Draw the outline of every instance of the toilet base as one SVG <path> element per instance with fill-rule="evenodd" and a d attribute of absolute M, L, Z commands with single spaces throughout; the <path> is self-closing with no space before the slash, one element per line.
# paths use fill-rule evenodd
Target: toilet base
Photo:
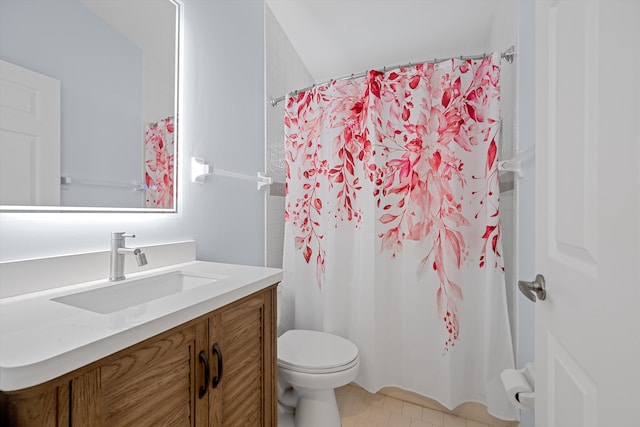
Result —
<path fill-rule="evenodd" d="M 297 388 L 299 395 L 298 403 L 295 412 L 295 425 L 299 427 L 341 427 L 341 420 L 335 396 L 334 389 L 322 390 L 308 390 Z"/>
<path fill-rule="evenodd" d="M 295 427 L 294 418 L 294 416 L 292 412 L 286 411 L 279 412 L 278 415 L 278 427 Z"/>

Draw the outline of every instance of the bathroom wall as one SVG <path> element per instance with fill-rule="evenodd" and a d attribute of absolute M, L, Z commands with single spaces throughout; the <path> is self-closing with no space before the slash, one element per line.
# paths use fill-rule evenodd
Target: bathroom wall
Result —
<path fill-rule="evenodd" d="M 533 1 L 520 0 L 518 18 L 518 78 L 517 91 L 518 151 L 534 148 L 534 100 L 535 96 L 534 77 L 534 19 L 535 5 Z M 523 177 L 516 181 L 517 240 L 516 245 L 518 279 L 531 281 L 535 276 L 535 249 L 534 190 L 535 179 L 534 162 L 530 159 L 522 164 Z M 535 361 L 535 305 L 519 292 L 517 292 L 516 304 L 517 312 L 517 330 L 516 363 L 518 367 L 523 367 L 526 363 Z M 520 427 L 533 427 L 535 423 L 533 411 L 521 411 Z"/>
<path fill-rule="evenodd" d="M 105 250 L 109 248 L 110 232 L 115 231 L 128 231 L 138 236 L 129 243 L 142 245 L 197 239 L 197 258 L 205 260 L 256 265 L 264 265 L 264 193 L 256 191 L 254 183 L 215 176 L 206 177 L 206 184 L 194 184 L 189 181 L 189 160 L 192 155 L 203 157 L 215 167 L 252 175 L 264 168 L 264 8 L 262 0 L 218 0 L 214 1 L 184 0 L 184 52 L 182 106 L 180 114 L 178 214 L 124 213 L 0 213 L 0 261 L 4 261 Z M 108 275 L 108 266 L 103 267 Z"/>
<path fill-rule="evenodd" d="M 202 157 L 215 168 L 253 176 L 264 169 L 265 121 L 264 32 L 264 0 L 220 0 L 212 1 L 186 0 L 185 5 L 185 62 L 184 85 L 185 106 L 184 110 L 185 148 L 184 161 L 189 161 L 191 156 Z M 193 232 L 198 244 L 197 251 L 199 259 L 264 266 L 264 227 L 265 193 L 256 189 L 256 183 L 215 175 L 205 178 L 205 184 L 184 183 L 189 189 L 190 201 L 183 211 L 193 216 Z M 188 168 L 182 170 L 188 174 Z"/>
<path fill-rule="evenodd" d="M 266 217 L 266 243 L 265 248 L 266 266 L 282 268 L 283 254 L 284 214 L 285 203 L 284 190 L 285 171 L 284 140 L 284 127 L 283 122 L 285 101 L 282 101 L 274 107 L 268 104 L 266 112 L 266 164 L 265 169 L 268 175 L 273 177 L 277 183 L 268 190 L 266 201 L 267 210 Z M 312 85 L 313 80 L 282 28 L 275 18 L 269 6 L 265 3 L 265 61 L 266 101 L 280 97 L 289 92 Z"/>

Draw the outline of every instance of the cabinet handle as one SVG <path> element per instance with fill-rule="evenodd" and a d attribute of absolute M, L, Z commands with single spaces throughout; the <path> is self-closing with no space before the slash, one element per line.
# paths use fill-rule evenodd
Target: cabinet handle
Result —
<path fill-rule="evenodd" d="M 213 346 L 212 350 L 217 359 L 217 366 L 218 364 L 217 375 L 212 380 L 212 388 L 216 388 L 220 382 L 222 378 L 223 372 L 223 358 L 222 353 L 217 343 L 216 342 Z"/>
<path fill-rule="evenodd" d="M 199 353 L 199 358 L 200 362 L 204 365 L 204 383 L 199 389 L 199 398 L 202 398 L 206 394 L 210 376 L 210 372 L 208 359 L 204 350 Z"/>

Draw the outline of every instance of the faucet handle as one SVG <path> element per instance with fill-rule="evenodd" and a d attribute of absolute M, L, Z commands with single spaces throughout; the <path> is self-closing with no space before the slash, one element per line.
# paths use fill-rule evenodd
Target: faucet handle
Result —
<path fill-rule="evenodd" d="M 112 232 L 111 235 L 111 239 L 114 240 L 121 240 L 128 237 L 131 238 L 135 238 L 135 234 L 128 234 L 125 232 Z"/>

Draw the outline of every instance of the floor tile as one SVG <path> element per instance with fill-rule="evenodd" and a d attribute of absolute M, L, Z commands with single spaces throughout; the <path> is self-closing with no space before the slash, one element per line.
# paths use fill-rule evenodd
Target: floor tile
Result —
<path fill-rule="evenodd" d="M 444 414 L 444 427 L 467 427 L 466 424 L 466 420 L 463 418 L 448 414 Z"/>
<path fill-rule="evenodd" d="M 366 397 L 369 393 L 365 390 L 361 388 L 352 386 L 351 385 L 349 393 L 349 396 L 357 400 L 364 401 Z"/>
<path fill-rule="evenodd" d="M 345 410 L 345 414 L 352 414 L 362 418 L 368 418 L 371 408 L 369 405 L 362 401 L 358 400 L 354 400 L 349 408 Z"/>
<path fill-rule="evenodd" d="M 355 427 L 356 425 L 357 417 L 349 418 L 344 418 L 344 416 L 341 420 L 341 427 Z"/>
<path fill-rule="evenodd" d="M 376 393 L 376 394 L 367 393 L 366 397 L 365 398 L 365 403 L 366 403 L 372 406 L 379 407 L 383 407 L 384 399 L 385 401 L 385 396 L 381 394 Z"/>
<path fill-rule="evenodd" d="M 412 403 L 407 402 L 403 402 L 402 414 L 410 417 L 413 418 L 420 420 L 422 419 L 422 411 L 423 407 L 420 406 Z"/>
<path fill-rule="evenodd" d="M 336 398 L 342 422 L 342 427 L 491 427 L 486 424 L 470 420 L 444 412 L 425 407 L 380 393 L 373 394 L 355 385 L 348 385 L 335 390 Z"/>
<path fill-rule="evenodd" d="M 380 427 L 385 425 L 381 424 L 380 424 L 374 420 L 367 418 L 358 417 L 358 418 L 355 424 L 355 427 Z"/>
<path fill-rule="evenodd" d="M 391 412 L 390 410 L 375 406 L 372 406 L 369 415 L 369 419 L 373 420 L 379 423 L 388 424 L 390 418 Z"/>
<path fill-rule="evenodd" d="M 399 399 L 393 397 L 387 396 L 384 397 L 383 408 L 384 408 L 388 409 L 393 412 L 397 412 L 401 413 L 402 411 L 403 401 Z"/>
<path fill-rule="evenodd" d="M 413 418 L 412 417 L 410 427 L 433 427 L 433 425 L 425 421 L 419 419 Z"/>
<path fill-rule="evenodd" d="M 422 413 L 422 420 L 423 420 L 432 424 L 435 426 L 440 427 L 444 426 L 444 414 L 441 412 L 433 409 L 427 408 L 423 408 Z"/>
<path fill-rule="evenodd" d="M 410 427 L 410 424 L 412 419 L 409 417 L 403 415 L 399 412 L 392 412 L 390 416 L 389 422 L 389 426 L 392 427 Z"/>
<path fill-rule="evenodd" d="M 348 395 L 349 392 L 351 387 L 350 385 L 346 385 L 342 387 L 340 387 L 334 390 L 335 394 L 337 399 L 341 398 L 347 395 Z"/>

